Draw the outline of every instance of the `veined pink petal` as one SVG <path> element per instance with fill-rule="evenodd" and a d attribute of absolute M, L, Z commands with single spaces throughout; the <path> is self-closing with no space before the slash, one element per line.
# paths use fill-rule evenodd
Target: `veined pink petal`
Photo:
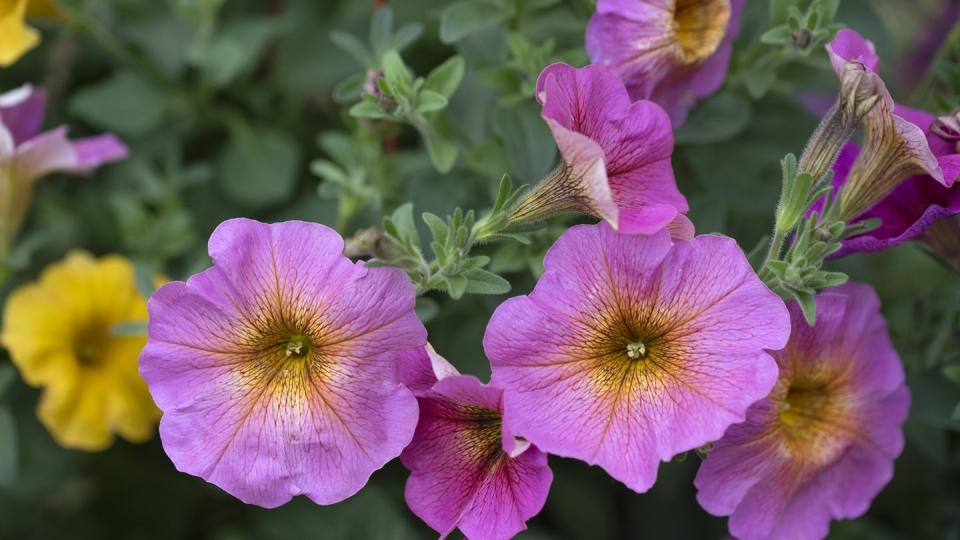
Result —
<path fill-rule="evenodd" d="M 411 439 L 419 411 L 413 394 L 398 381 L 397 361 L 404 350 L 424 346 L 427 333 L 413 312 L 414 292 L 404 272 L 386 268 L 369 269 L 342 256 L 343 241 L 333 230 L 318 224 L 291 222 L 269 225 L 238 218 L 221 224 L 209 240 L 214 266 L 185 282 L 173 282 L 159 289 L 150 300 L 149 342 L 140 357 L 140 370 L 158 406 L 164 411 L 160 431 L 165 451 L 179 470 L 207 479 L 243 501 L 267 507 L 277 506 L 302 493 L 321 505 L 348 498 L 365 484 L 371 473 L 399 454 Z"/>
<path fill-rule="evenodd" d="M 546 455 L 527 443 L 511 444 L 511 452 L 502 444 L 506 435 L 501 418 L 501 390 L 482 385 L 475 377 L 456 375 L 446 377 L 437 382 L 429 395 L 420 397 L 421 417 L 413 441 L 402 455 L 403 462 L 412 471 L 406 487 L 406 498 L 410 509 L 444 537 L 458 527 L 467 538 L 479 540 L 508 539 L 526 528 L 525 522 L 543 508 L 553 475 L 547 465 Z"/>
<path fill-rule="evenodd" d="M 894 459 L 903 449 L 902 426 L 909 408 L 909 393 L 904 384 L 903 370 L 888 337 L 876 294 L 867 286 L 851 283 L 817 295 L 817 325 L 809 327 L 796 303 L 789 306 L 794 330 L 785 349 L 773 353 L 780 367 L 779 381 L 770 396 L 750 407 L 746 421 L 731 427 L 716 444 L 702 465 L 695 481 L 700 504 L 713 515 L 729 515 L 730 533 L 745 540 L 792 538 L 802 540 L 826 537 L 831 519 L 850 519 L 864 514 L 875 496 L 892 477 Z"/>
<path fill-rule="evenodd" d="M 704 235 L 687 242 L 672 243 L 666 230 L 650 236 L 622 236 L 602 224 L 569 229 L 547 253 L 544 273 L 531 295 L 512 298 L 498 308 L 487 327 L 484 346 L 493 368 L 493 383 L 504 388 L 505 416 L 511 429 L 547 452 L 598 464 L 632 489 L 643 492 L 653 484 L 659 462 L 719 438 L 728 426 L 743 420 L 747 407 L 768 393 L 776 378 L 776 364 L 763 349 L 782 347 L 788 337 L 789 319 L 782 302 L 761 283 L 732 239 Z"/>

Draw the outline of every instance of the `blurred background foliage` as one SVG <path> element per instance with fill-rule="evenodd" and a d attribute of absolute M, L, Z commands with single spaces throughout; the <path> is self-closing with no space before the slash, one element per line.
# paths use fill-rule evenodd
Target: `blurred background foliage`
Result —
<path fill-rule="evenodd" d="M 178 280 L 209 265 L 205 240 L 220 221 L 240 215 L 266 221 L 304 219 L 336 226 L 345 237 L 375 225 L 405 202 L 412 201 L 415 215 L 491 207 L 500 176 L 509 172 L 516 184 L 533 183 L 554 166 L 558 155 L 532 95 L 538 71 L 554 60 L 584 65 L 583 31 L 594 6 L 590 0 L 404 0 L 389 3 L 364 0 L 63 0 L 57 18 L 34 23 L 44 32 L 42 45 L 0 76 L 0 90 L 30 82 L 47 86 L 51 98 L 47 125 L 69 124 L 74 135 L 113 130 L 131 147 L 131 157 L 88 178 L 50 177 L 38 183 L 35 202 L 10 264 L 15 272 L 0 297 L 73 247 L 129 256 L 147 276 L 160 271 Z M 58 448 L 34 415 L 39 392 L 22 383 L 4 353 L 0 353 L 0 538 L 396 539 L 432 536 L 402 502 L 406 471 L 396 461 L 377 474 L 360 494 L 339 505 L 321 508 L 302 499 L 272 511 L 246 506 L 199 479 L 176 473 L 156 438 L 143 446 L 119 441 L 107 452 L 90 454 Z M 786 152 L 799 153 L 818 119 L 805 104 L 834 94 L 837 83 L 820 45 L 800 52 L 785 32 L 769 33 L 777 21 L 768 1 L 749 0 L 729 79 L 723 91 L 701 103 L 678 133 L 673 165 L 699 231 L 729 233 L 748 251 L 769 231 L 779 188 L 779 161 Z M 960 279 L 911 243 L 881 254 L 860 255 L 829 264 L 879 288 L 896 346 L 907 367 L 913 398 L 905 451 L 897 462 L 895 477 L 863 519 L 833 524 L 831 538 L 960 539 Z M 697 507 L 692 480 L 700 459 L 694 456 L 661 466 L 659 482 L 645 495 L 634 494 L 595 467 L 551 457 L 556 478 L 546 506 L 522 539 L 722 538 L 726 525 Z M 957 7 L 943 0 L 845 0 L 835 19 L 875 41 L 882 59 L 881 72 L 898 101 L 946 114 L 960 104 L 960 32 L 950 33 Z M 435 347 L 463 371 L 489 376 L 480 343 L 487 319 L 504 295 L 466 296 L 458 300 L 434 291 L 420 306 Z M 348 113 L 360 100 L 360 90 L 392 49 L 417 75 L 425 77 L 453 57 L 462 58 L 462 81 L 454 85 L 458 59 L 431 86 L 443 100 L 421 91 L 408 112 L 386 121 L 376 119 L 380 100 Z M 528 292 L 541 268 L 542 254 L 564 228 L 557 223 L 532 234 L 530 245 L 506 242 L 474 250 L 492 258 L 487 268 L 510 280 L 513 295 Z M 922 41 L 936 32 L 946 37 L 946 46 L 922 56 Z M 774 9 L 805 2 L 773 0 Z"/>

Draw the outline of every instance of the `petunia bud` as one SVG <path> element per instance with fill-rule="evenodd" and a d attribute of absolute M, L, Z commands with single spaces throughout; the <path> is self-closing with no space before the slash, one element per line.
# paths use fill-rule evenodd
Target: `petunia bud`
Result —
<path fill-rule="evenodd" d="M 811 137 L 799 161 L 799 171 L 809 173 L 814 180 L 818 179 L 832 167 L 841 149 L 864 117 L 873 109 L 882 98 L 884 87 L 878 76 L 859 62 L 850 61 L 845 64 L 837 101 L 826 114 Z"/>

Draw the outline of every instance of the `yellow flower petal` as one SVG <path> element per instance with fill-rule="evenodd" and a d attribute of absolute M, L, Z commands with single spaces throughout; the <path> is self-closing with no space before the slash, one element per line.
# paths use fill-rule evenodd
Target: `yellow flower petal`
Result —
<path fill-rule="evenodd" d="M 39 43 L 40 39 L 39 32 L 25 25 L 24 17 L 27 6 L 27 0 L 0 0 L 0 66 L 7 67 L 16 62 L 20 57 Z"/>
<path fill-rule="evenodd" d="M 9 351 L 14 363 L 29 384 L 46 387 L 37 414 L 62 446 L 92 451 L 109 447 L 116 433 L 133 442 L 145 441 L 151 437 L 160 414 L 138 372 L 137 358 L 146 341 L 145 336 L 125 336 L 112 334 L 112 327 L 118 324 L 147 321 L 146 301 L 136 290 L 133 265 L 123 257 L 112 256 L 96 259 L 86 252 L 71 252 L 63 261 L 50 265 L 42 274 L 39 282 L 22 287 L 11 294 L 4 312 L 4 327 L 0 333 L 0 341 Z"/>

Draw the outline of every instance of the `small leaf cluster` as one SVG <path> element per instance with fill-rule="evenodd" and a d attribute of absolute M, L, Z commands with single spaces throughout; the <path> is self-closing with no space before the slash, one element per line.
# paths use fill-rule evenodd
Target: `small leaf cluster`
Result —
<path fill-rule="evenodd" d="M 842 248 L 842 240 L 868 231 L 879 224 L 868 221 L 849 226 L 839 218 L 839 206 L 832 192 L 832 172 L 828 173 L 815 181 L 808 172 L 798 172 L 796 156 L 789 154 L 782 161 L 783 186 L 780 200 L 776 213 L 776 221 L 773 238 L 767 258 L 759 272 L 760 276 L 768 286 L 786 300 L 794 299 L 801 307 L 808 324 L 813 325 L 816 319 L 815 295 L 824 289 L 841 285 L 848 280 L 848 276 L 841 272 L 823 270 L 824 261 Z M 782 242 L 792 233 L 793 239 L 788 249 L 781 255 Z M 822 209 L 817 210 L 814 206 L 823 199 Z"/>
<path fill-rule="evenodd" d="M 350 109 L 350 116 L 406 123 L 414 127 L 422 137 L 433 165 L 440 172 L 445 173 L 452 169 L 458 154 L 458 149 L 447 133 L 446 124 L 438 113 L 447 107 L 448 101 L 459 85 L 465 69 L 464 60 L 459 56 L 452 57 L 429 73 L 427 77 L 415 77 L 395 49 L 386 53 L 383 58 L 382 76 L 375 77 L 376 87 L 373 92 L 365 91 L 361 101 Z"/>
<path fill-rule="evenodd" d="M 748 49 L 738 63 L 741 68 L 739 75 L 749 94 L 755 98 L 763 97 L 778 80 L 778 70 L 794 62 L 810 62 L 810 56 L 813 51 L 818 51 L 844 26 L 834 21 L 840 0 L 770 0 L 770 28 L 760 36 L 759 43 Z"/>
<path fill-rule="evenodd" d="M 503 294 L 511 289 L 507 280 L 485 268 L 492 260 L 486 255 L 471 255 L 472 248 L 481 243 L 505 240 L 530 242 L 524 233 L 507 232 L 510 226 L 506 218 L 507 212 L 522 194 L 522 189 L 514 190 L 509 176 L 505 175 L 501 180 L 494 206 L 484 217 L 477 219 L 474 211 L 457 208 L 446 219 L 429 212 L 422 213 L 421 219 L 432 235 L 429 245 L 434 258 L 429 260 L 425 257 L 420 236 L 413 215 L 413 205 L 409 203 L 402 205 L 383 221 L 384 235 L 394 247 L 371 264 L 395 266 L 405 269 L 413 281 L 419 294 L 434 290 L 444 290 L 455 300 L 466 294 Z"/>

